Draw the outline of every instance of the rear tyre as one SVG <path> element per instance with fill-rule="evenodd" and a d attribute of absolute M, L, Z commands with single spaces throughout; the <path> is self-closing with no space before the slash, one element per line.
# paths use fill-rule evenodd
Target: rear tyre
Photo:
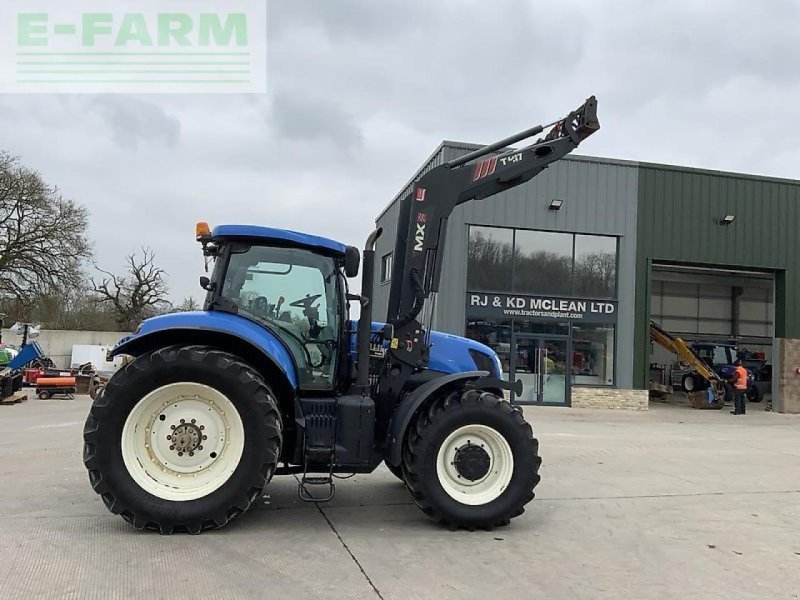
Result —
<path fill-rule="evenodd" d="M 255 371 L 232 354 L 201 346 L 173 346 L 142 355 L 115 374 L 93 403 L 84 430 L 84 460 L 92 486 L 112 513 L 120 515 L 138 529 L 152 529 L 167 534 L 177 531 L 197 533 L 204 529 L 221 527 L 246 510 L 261 494 L 276 469 L 282 442 L 282 423 L 275 395 Z"/>
<path fill-rule="evenodd" d="M 39 392 L 38 397 L 41 399 L 46 400 L 51 398 L 51 393 L 47 391 L 43 391 Z"/>
<path fill-rule="evenodd" d="M 690 393 L 696 391 L 697 387 L 697 383 L 694 376 L 691 374 L 685 374 L 682 380 L 682 387 L 685 392 Z"/>
<path fill-rule="evenodd" d="M 540 480 L 538 472 L 541 462 L 538 452 L 538 444 L 529 425 L 518 410 L 492 393 L 472 390 L 462 393 L 457 391 L 436 402 L 418 418 L 405 443 L 403 462 L 406 484 L 418 506 L 428 515 L 439 523 L 454 528 L 490 528 L 509 524 L 509 520 L 524 513 L 524 506 L 534 498 L 533 490 Z"/>

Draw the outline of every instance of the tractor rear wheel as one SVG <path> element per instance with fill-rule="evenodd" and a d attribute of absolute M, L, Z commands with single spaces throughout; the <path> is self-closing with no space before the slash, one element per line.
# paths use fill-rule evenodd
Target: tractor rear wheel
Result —
<path fill-rule="evenodd" d="M 115 374 L 93 403 L 84 430 L 84 460 L 92 486 L 112 513 L 119 514 L 138 529 L 152 529 L 167 534 L 177 531 L 198 533 L 203 529 L 221 527 L 246 510 L 261 494 L 276 469 L 282 443 L 282 423 L 275 395 L 259 374 L 234 355 L 204 346 L 173 346 L 142 355 Z"/>
<path fill-rule="evenodd" d="M 529 424 L 524 420 L 521 413 L 507 402 L 488 392 L 470 390 L 465 392 L 455 392 L 433 403 L 427 411 L 421 414 L 409 433 L 404 449 L 403 464 L 406 484 L 419 507 L 437 522 L 453 528 L 489 528 L 508 524 L 509 520 L 524 513 L 524 506 L 534 498 L 533 490 L 540 480 L 538 472 L 541 462 L 538 452 L 538 443 Z"/>

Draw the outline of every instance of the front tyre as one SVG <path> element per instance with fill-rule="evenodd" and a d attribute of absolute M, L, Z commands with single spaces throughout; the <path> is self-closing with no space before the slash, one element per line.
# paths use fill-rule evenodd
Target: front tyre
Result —
<path fill-rule="evenodd" d="M 276 399 L 270 388 L 254 370 L 229 353 L 202 346 L 172 346 L 141 356 L 114 375 L 94 402 L 84 429 L 84 462 L 89 472 L 90 483 L 112 513 L 119 514 L 138 529 L 150 528 L 165 533 L 180 531 L 198 533 L 203 529 L 220 527 L 245 510 L 257 499 L 276 468 L 282 443 L 282 423 Z"/>
<path fill-rule="evenodd" d="M 429 410 L 421 414 L 407 439 L 403 459 L 406 483 L 415 501 L 425 513 L 441 524 L 456 528 L 489 528 L 508 524 L 509 520 L 524 513 L 524 506 L 534 498 L 533 490 L 540 480 L 538 472 L 541 461 L 538 455 L 538 444 L 529 425 L 515 408 L 492 393 L 470 390 L 463 393 L 455 392 L 433 403 Z"/>

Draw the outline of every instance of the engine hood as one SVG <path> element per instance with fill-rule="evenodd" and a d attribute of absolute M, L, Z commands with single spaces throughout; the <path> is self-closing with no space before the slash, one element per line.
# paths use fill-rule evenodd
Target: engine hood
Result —
<path fill-rule="evenodd" d="M 495 352 L 489 347 L 479 342 L 459 336 L 436 331 L 432 331 L 430 334 L 431 344 L 428 369 L 447 373 L 454 373 L 477 370 L 487 370 L 486 365 L 477 365 L 470 351 L 487 356 L 494 366 L 491 375 L 499 378 L 501 371 L 501 364 Z M 381 322 L 372 322 L 371 329 L 373 335 L 382 332 L 385 324 Z M 356 335 L 352 335 L 350 348 L 354 358 L 356 350 Z M 350 321 L 350 331 L 356 331 L 358 325 L 356 321 Z M 388 348 L 390 341 L 384 340 L 384 347 Z"/>

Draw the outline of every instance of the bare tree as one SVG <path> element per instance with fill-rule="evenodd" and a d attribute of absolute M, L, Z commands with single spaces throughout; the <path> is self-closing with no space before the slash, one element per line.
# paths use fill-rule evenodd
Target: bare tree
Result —
<path fill-rule="evenodd" d="M 142 248 L 141 257 L 134 253 L 126 257 L 126 273 L 120 276 L 96 267 L 103 276 L 99 281 L 93 278 L 91 280 L 92 287 L 96 295 L 96 301 L 100 303 L 110 303 L 116 313 L 117 326 L 122 330 L 132 330 L 143 320 L 166 310 L 170 306 L 167 298 L 168 290 L 165 278 L 166 272 L 155 265 L 155 254 L 150 248 Z"/>
<path fill-rule="evenodd" d="M 201 306 L 193 296 L 189 296 L 184 298 L 182 302 L 178 305 L 174 307 L 174 312 L 182 312 L 197 311 L 201 309 Z"/>
<path fill-rule="evenodd" d="M 56 188 L 48 186 L 39 173 L 20 164 L 19 158 L 0 151 L 0 300 L 30 304 L 36 297 L 79 286 L 83 262 L 91 257 L 91 247 L 86 235 L 88 224 L 88 211 L 72 200 L 63 198 Z"/>

